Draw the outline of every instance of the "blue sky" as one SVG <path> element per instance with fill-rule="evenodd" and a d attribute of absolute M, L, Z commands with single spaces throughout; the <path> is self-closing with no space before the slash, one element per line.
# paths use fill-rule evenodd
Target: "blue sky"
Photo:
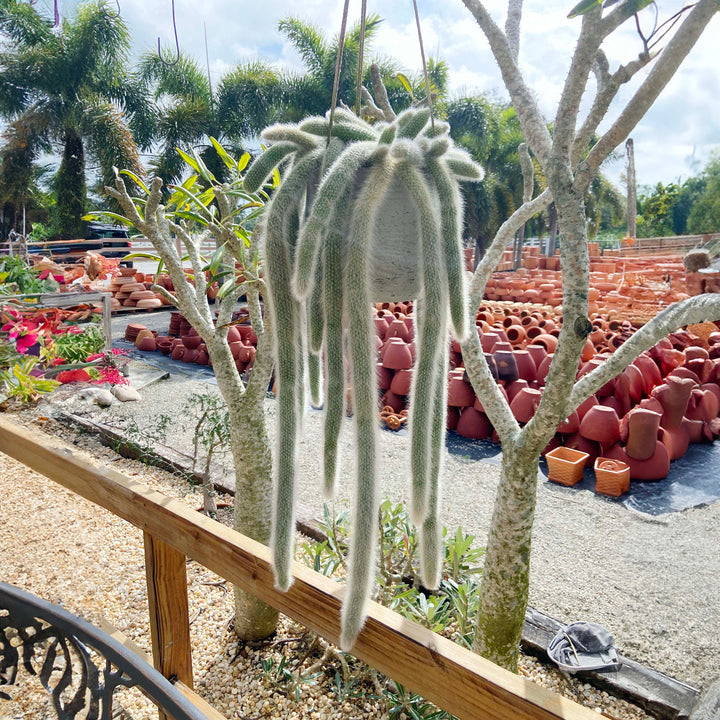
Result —
<path fill-rule="evenodd" d="M 700 171 L 713 148 L 720 148 L 720 74 L 717 70 L 717 44 L 720 39 L 720 13 L 716 15 L 709 28 L 654 107 L 633 133 L 638 184 L 678 181 Z M 207 27 L 210 73 L 216 78 L 239 61 L 260 58 L 286 68 L 303 66 L 291 45 L 277 31 L 278 20 L 293 14 L 317 25 L 329 38 L 338 32 L 342 11 L 342 0 L 267 0 L 263 2 L 244 0 L 175 0 L 178 32 L 182 49 L 204 62 L 205 52 L 203 25 Z M 442 57 L 449 65 L 452 94 L 491 92 L 502 98 L 506 97 L 498 70 L 481 31 L 460 0 L 419 0 L 426 54 Z M 548 120 L 553 117 L 581 21 L 565 19 L 575 0 L 525 0 L 520 53 L 521 66 Z M 368 2 L 368 13 L 378 13 L 384 20 L 370 50 L 370 55 L 391 55 L 401 61 L 408 73 L 419 72 L 421 63 L 411 0 L 386 0 L 381 3 Z M 156 45 L 158 35 L 166 47 L 172 47 L 171 0 L 120 0 L 121 10 L 131 30 L 136 54 Z M 604 45 L 612 69 L 635 58 L 641 47 L 632 22 L 628 23 Z M 490 0 L 486 5 L 500 23 L 504 23 L 504 2 Z M 604 170 L 617 183 L 625 166 L 622 158 Z M 675 0 L 664 0 L 660 3 L 664 16 L 683 6 Z M 60 0 L 61 13 L 72 13 L 78 0 Z M 350 22 L 356 21 L 360 13 L 360 1 L 350 2 Z M 628 100 L 642 75 L 620 94 L 619 101 Z M 646 9 L 641 16 L 647 26 L 653 21 L 653 9 Z M 51 10 L 51 0 L 38 0 L 38 7 Z M 611 118 L 617 114 L 618 103 L 611 108 Z"/>

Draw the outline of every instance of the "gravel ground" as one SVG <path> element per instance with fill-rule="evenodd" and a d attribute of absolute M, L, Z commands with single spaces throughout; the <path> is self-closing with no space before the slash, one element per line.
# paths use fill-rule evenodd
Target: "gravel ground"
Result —
<path fill-rule="evenodd" d="M 633 514 L 618 502 L 541 481 L 534 539 L 530 603 L 563 621 L 592 620 L 611 629 L 623 654 L 700 688 L 716 680 L 720 641 L 717 535 L 720 504 L 654 518 Z M 104 511 L 81 500 L 3 457 L 0 476 L 3 512 L 0 521 L 0 536 L 10 541 L 0 557 L 0 577 L 70 609 L 97 623 L 101 615 L 149 651 L 141 533 Z M 260 654 L 280 650 L 245 648 L 242 657 L 227 625 L 232 613 L 229 593 L 212 584 L 219 579 L 192 562 L 188 565 L 196 683 L 201 693 L 230 719 L 268 715 L 285 718 L 380 718 L 383 709 L 371 701 L 341 701 L 323 685 L 303 687 L 299 705 L 260 678 Z M 472 461 L 448 454 L 445 466 L 444 523 L 452 531 L 459 524 L 484 544 L 499 472 L 497 463 Z M 175 378 L 150 385 L 142 391 L 142 402 L 117 404 L 104 411 L 65 400 L 60 407 L 115 424 L 130 416 L 141 426 L 154 414 L 172 408 L 180 394 L 216 389 L 207 383 Z M 122 459 L 90 437 L 76 438 L 97 462 L 107 463 L 172 496 L 198 506 L 201 498 L 176 477 L 133 461 Z M 567 683 L 560 674 L 526 658 L 520 671 L 536 680 L 617 718 L 645 718 L 646 714 L 578 682 Z M 300 451 L 300 486 L 297 493 L 304 512 L 320 513 L 317 458 L 321 428 L 321 414 L 308 413 Z M 399 502 L 406 498 L 408 437 L 382 432 L 383 495 Z M 0 719 L 46 717 L 16 697 L 12 704 L 0 702 Z M 339 504 L 347 500 L 352 456 L 348 424 L 340 467 L 348 470 L 341 481 Z M 126 700 L 135 718 L 152 716 L 142 698 Z M 167 444 L 186 448 L 189 437 L 175 428 Z M 286 621 L 279 637 L 301 637 L 303 630 Z M 50 420 L 42 426 L 67 437 L 67 432 Z M 53 409 L 46 404 L 35 412 L 52 418 Z M 266 407 L 274 433 L 274 401 Z M 28 497 L 33 499 L 33 511 L 28 514 Z"/>

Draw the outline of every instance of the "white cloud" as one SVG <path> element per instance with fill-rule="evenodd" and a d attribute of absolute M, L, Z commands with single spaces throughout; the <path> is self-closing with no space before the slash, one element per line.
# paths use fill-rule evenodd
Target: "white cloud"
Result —
<path fill-rule="evenodd" d="M 641 183 L 667 182 L 689 173 L 687 158 L 694 150 L 702 165 L 709 151 L 720 144 L 719 77 L 716 71 L 717 39 L 720 28 L 720 16 L 716 18 L 653 108 L 635 130 L 636 160 Z M 302 68 L 301 60 L 292 46 L 276 29 L 280 19 L 293 14 L 318 25 L 329 39 L 339 31 L 342 3 L 325 0 L 269 0 L 265 2 L 242 0 L 206 0 L 200 5 L 189 0 L 176 0 L 177 24 L 181 47 L 204 64 L 205 53 L 203 22 L 207 26 L 211 71 L 214 76 L 244 59 L 260 57 L 287 67 Z M 488 44 L 473 18 L 459 0 L 419 0 L 426 54 L 441 56 L 449 65 L 451 92 L 490 92 L 504 96 L 500 75 L 489 52 Z M 572 0 L 525 0 L 521 41 L 521 66 L 545 115 L 552 120 L 581 21 L 565 19 Z M 419 52 L 412 5 L 405 0 L 386 0 L 376 11 L 384 18 L 370 52 L 397 58 L 409 73 L 420 72 Z M 170 0 L 120 0 L 122 12 L 132 31 L 135 53 L 154 47 L 159 35 L 165 48 L 173 47 Z M 632 21 L 607 41 L 604 47 L 613 68 L 634 58 L 641 47 Z M 504 2 L 487 0 L 487 7 L 501 28 L 504 23 Z M 615 107 L 628 99 L 647 73 L 643 73 L 621 92 Z M 62 0 L 61 11 L 71 13 L 78 0 Z M 678 0 L 671 7 L 663 5 L 661 11 L 668 14 L 681 7 Z M 652 9 L 644 12 L 644 25 L 652 22 Z M 350 23 L 357 21 L 357 8 L 351 5 Z M 620 170 L 609 170 L 609 175 L 618 177 Z"/>

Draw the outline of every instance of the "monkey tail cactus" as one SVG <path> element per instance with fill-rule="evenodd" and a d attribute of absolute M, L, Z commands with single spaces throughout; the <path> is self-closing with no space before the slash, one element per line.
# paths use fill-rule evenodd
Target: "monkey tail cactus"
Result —
<path fill-rule="evenodd" d="M 417 357 L 411 396 L 411 514 L 421 533 L 421 569 L 426 585 L 437 586 L 442 559 L 438 514 L 444 434 L 448 320 L 456 337 L 466 337 L 466 292 L 460 234 L 462 211 L 459 180 L 482 180 L 482 169 L 452 143 L 446 122 L 431 123 L 427 109 L 410 109 L 388 123 L 369 124 L 345 111 L 337 110 L 328 144 L 328 117 L 312 117 L 296 125 L 275 125 L 262 134 L 272 146 L 255 161 L 246 178 L 247 190 L 257 190 L 279 164 L 289 161 L 289 168 L 268 210 L 265 248 L 270 312 L 274 315 L 279 409 L 272 550 L 277 584 L 284 589 L 291 583 L 294 532 L 294 491 L 297 443 L 304 403 L 304 348 L 324 358 L 324 493 L 329 496 L 334 492 L 338 442 L 344 414 L 346 369 L 351 379 L 353 416 L 356 429 L 356 476 L 347 592 L 342 609 L 341 646 L 350 649 L 364 622 L 375 571 L 378 498 L 377 477 L 378 390 L 375 369 L 374 331 L 370 312 L 372 301 L 415 299 Z M 311 356 L 308 367 L 314 401 L 319 391 L 318 364 Z"/>

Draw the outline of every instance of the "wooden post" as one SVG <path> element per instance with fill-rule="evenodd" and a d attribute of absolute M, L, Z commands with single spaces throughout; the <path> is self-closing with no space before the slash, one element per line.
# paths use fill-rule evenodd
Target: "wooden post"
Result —
<path fill-rule="evenodd" d="M 169 679 L 176 678 L 192 689 L 193 685 L 187 592 L 186 559 L 185 555 L 145 531 L 144 538 L 145 558 L 151 632 L 153 662 L 156 669 Z M 162 712 L 159 720 L 166 720 Z"/>
<path fill-rule="evenodd" d="M 106 351 L 110 351 L 112 347 L 111 306 L 111 297 L 110 293 L 103 293 L 102 324 L 106 342 L 105 347 Z"/>

